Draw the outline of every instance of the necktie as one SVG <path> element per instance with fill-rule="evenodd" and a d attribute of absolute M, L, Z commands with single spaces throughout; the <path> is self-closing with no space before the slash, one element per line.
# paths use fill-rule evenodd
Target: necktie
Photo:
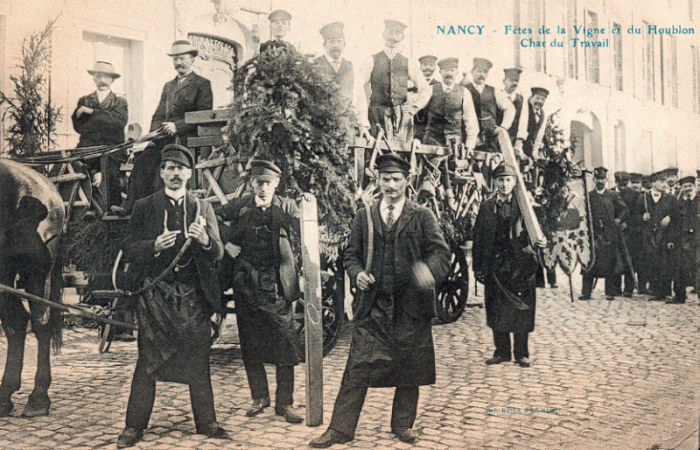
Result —
<path fill-rule="evenodd" d="M 387 227 L 390 228 L 393 226 L 394 220 L 393 212 L 394 208 L 394 205 L 390 205 L 388 206 L 387 223 Z"/>

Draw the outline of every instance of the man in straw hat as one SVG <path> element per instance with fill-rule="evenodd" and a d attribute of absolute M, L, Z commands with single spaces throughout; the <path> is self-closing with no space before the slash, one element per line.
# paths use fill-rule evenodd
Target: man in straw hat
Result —
<path fill-rule="evenodd" d="M 405 35 L 406 24 L 396 20 L 385 20 L 385 29 L 382 35 L 385 46 L 382 51 L 373 55 L 362 64 L 357 78 L 358 86 L 357 90 L 358 94 L 357 108 L 362 116 L 358 118 L 363 129 L 371 126 L 371 134 L 376 137 L 379 129 L 383 129 L 389 139 L 408 141 L 413 139 L 413 118 L 417 111 L 425 107 L 430 99 L 429 87 L 417 64 L 412 63 L 402 52 L 400 47 Z M 417 88 L 416 99 L 410 101 L 408 95 L 408 85 L 409 79 Z M 367 108 L 367 100 L 363 94 L 366 85 L 370 87 L 369 108 Z M 368 117 L 363 116 L 364 111 L 368 112 Z"/>
<path fill-rule="evenodd" d="M 169 55 L 172 59 L 177 75 L 173 80 L 167 82 L 164 86 L 158 106 L 152 118 L 150 132 L 163 129 L 167 136 L 158 140 L 156 146 L 147 148 L 137 158 L 134 163 L 134 169 L 131 176 L 128 196 L 124 208 L 128 214 L 131 210 L 136 200 L 146 196 L 157 190 L 162 185 L 157 175 L 160 158 L 160 150 L 165 145 L 171 143 L 178 143 L 184 146 L 188 146 L 187 139 L 197 136 L 197 126 L 185 123 L 185 112 L 211 110 L 213 106 L 213 95 L 210 81 L 194 72 L 193 67 L 198 51 L 188 40 L 178 40 L 173 43 Z"/>
<path fill-rule="evenodd" d="M 431 211 L 408 200 L 406 194 L 410 164 L 396 155 L 387 154 L 377 157 L 378 183 L 383 197 L 372 205 L 369 218 L 365 210 L 359 210 L 352 225 L 348 246 L 344 254 L 344 264 L 352 284 L 357 287 L 358 310 L 355 316 L 349 356 L 328 429 L 324 434 L 308 443 L 313 448 L 326 448 L 338 443 L 347 443 L 353 439 L 368 387 L 395 387 L 390 429 L 402 442 L 413 443 L 417 439 L 413 427 L 416 417 L 420 385 L 435 384 L 435 359 L 430 319 L 434 316 L 434 301 L 435 287 L 440 285 L 449 270 L 449 248 Z M 367 236 L 370 225 L 375 231 L 371 267 L 366 267 Z"/>
<path fill-rule="evenodd" d="M 81 136 L 77 147 L 107 146 L 121 144 L 125 141 L 124 130 L 128 121 L 128 105 L 126 99 L 117 96 L 111 91 L 111 86 L 115 79 L 120 77 L 111 63 L 97 60 L 92 70 L 86 71 L 92 76 L 97 89 L 92 93 L 80 98 L 76 108 L 71 117 L 74 129 Z M 121 150 L 108 154 L 108 174 L 110 199 L 105 199 L 109 205 L 121 204 L 120 174 L 119 169 L 120 164 L 126 162 L 126 150 Z M 100 158 L 93 158 L 85 161 L 89 168 L 94 172 L 100 172 Z"/>
<path fill-rule="evenodd" d="M 137 299 L 137 313 L 139 318 L 138 355 L 127 408 L 125 428 L 117 441 L 118 448 L 131 447 L 139 441 L 148 425 L 156 394 L 156 381 L 176 382 L 189 385 L 190 398 L 197 433 L 220 439 L 228 438 L 228 434 L 217 422 L 210 373 L 211 317 L 214 312 L 223 313 L 220 290 L 216 271 L 216 262 L 222 258 L 224 252 L 215 215 L 210 204 L 198 199 L 187 190 L 186 184 L 192 174 L 194 158 L 190 150 L 178 144 L 168 144 L 162 149 L 160 175 L 166 187 L 153 194 L 137 201 L 129 222 L 124 247 L 124 256 L 130 263 L 130 270 L 141 279 L 144 287 L 155 283 Z M 186 249 L 181 257 L 175 261 L 182 249 Z M 166 271 L 174 260 L 175 268 Z"/>

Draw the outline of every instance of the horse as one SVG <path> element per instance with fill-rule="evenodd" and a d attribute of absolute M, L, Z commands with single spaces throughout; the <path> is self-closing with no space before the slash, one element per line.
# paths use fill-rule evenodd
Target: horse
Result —
<path fill-rule="evenodd" d="M 8 159 L 0 158 L 0 283 L 13 287 L 22 288 L 27 292 L 60 303 L 62 283 L 59 240 L 64 226 L 65 211 L 63 200 L 53 183 L 36 171 L 27 166 Z M 10 397 L 21 387 L 21 376 L 28 323 L 31 319 L 31 328 L 38 342 L 38 354 L 34 388 L 22 413 L 22 417 L 34 417 L 48 414 L 50 406 L 48 392 L 51 382 L 50 356 L 52 345 L 57 352 L 61 345 L 61 331 L 62 317 L 60 311 L 30 301 L 28 313 L 19 297 L 8 294 L 0 294 L 0 321 L 8 343 L 5 369 L 0 386 L 0 417 L 8 416 L 14 407 Z"/>

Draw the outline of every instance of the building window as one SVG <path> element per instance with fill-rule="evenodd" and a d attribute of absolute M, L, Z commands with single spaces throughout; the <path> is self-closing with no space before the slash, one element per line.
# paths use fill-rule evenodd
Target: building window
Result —
<path fill-rule="evenodd" d="M 578 79 L 578 47 L 568 46 L 567 59 L 567 73 L 569 78 Z M 574 26 L 578 25 L 577 20 L 577 0 L 568 0 L 568 9 L 567 14 L 568 30 L 573 30 Z"/>
<path fill-rule="evenodd" d="M 615 89 L 619 91 L 623 91 L 623 65 L 622 42 L 622 34 L 613 34 L 613 48 L 614 56 L 613 54 L 614 74 L 615 72 L 614 81 Z M 613 23 L 613 28 L 621 29 L 621 25 L 618 23 Z"/>
<path fill-rule="evenodd" d="M 644 37 L 643 62 L 643 71 L 645 91 L 645 98 L 648 100 L 655 100 L 655 82 L 654 59 L 654 35 L 650 34 L 645 34 Z M 643 27 L 646 31 L 650 24 L 646 22 L 643 22 Z"/>
<path fill-rule="evenodd" d="M 592 83 L 600 83 L 599 47 L 598 47 L 585 48 L 586 72 L 586 80 Z M 585 28 L 598 29 L 598 17 L 596 13 L 591 11 L 587 11 Z M 585 39 L 592 42 L 598 42 L 598 34 L 594 33 L 592 37 Z"/>
<path fill-rule="evenodd" d="M 698 47 L 691 45 L 693 78 L 693 113 L 700 113 L 700 53 Z"/>

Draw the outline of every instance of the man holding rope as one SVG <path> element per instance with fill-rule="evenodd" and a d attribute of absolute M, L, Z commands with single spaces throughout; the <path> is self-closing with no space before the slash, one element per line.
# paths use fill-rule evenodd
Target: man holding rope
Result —
<path fill-rule="evenodd" d="M 210 204 L 199 200 L 187 191 L 186 185 L 192 174 L 195 159 L 188 148 L 175 144 L 165 145 L 161 156 L 160 175 L 165 185 L 164 189 L 136 202 L 128 225 L 124 256 L 131 262 L 134 273 L 144 277 L 142 284 L 150 287 L 137 300 L 137 312 L 139 320 L 138 348 L 139 354 L 131 387 L 126 418 L 126 427 L 118 439 L 117 446 L 121 448 L 134 446 L 141 438 L 149 420 L 155 399 L 156 380 L 188 384 L 197 433 L 213 438 L 228 438 L 227 432 L 217 423 L 209 368 L 211 337 L 210 318 L 213 312 L 222 312 L 222 304 L 215 263 L 223 257 L 223 248 L 215 216 Z"/>

